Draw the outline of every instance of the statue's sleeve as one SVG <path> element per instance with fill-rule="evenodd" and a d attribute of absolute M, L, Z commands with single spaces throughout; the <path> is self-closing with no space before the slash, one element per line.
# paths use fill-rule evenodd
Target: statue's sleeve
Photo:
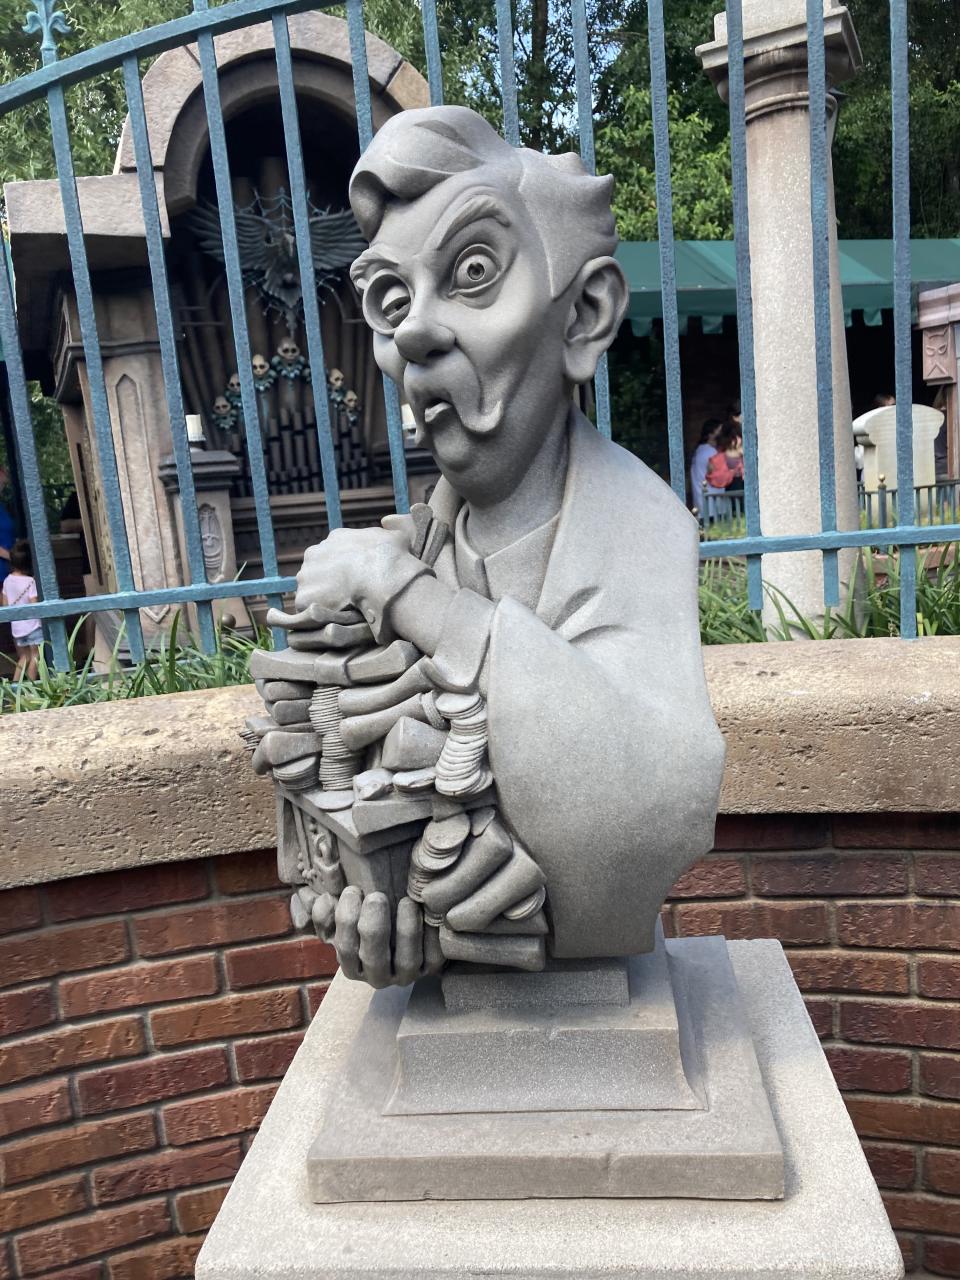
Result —
<path fill-rule="evenodd" d="M 545 872 L 555 955 L 572 957 L 636 953 L 650 949 L 659 906 L 677 876 L 711 846 L 724 749 L 709 706 L 695 621 L 660 619 L 660 630 L 622 622 L 597 626 L 568 640 L 519 603 L 505 597 L 493 614 L 486 674 L 490 760 L 505 818 Z"/>

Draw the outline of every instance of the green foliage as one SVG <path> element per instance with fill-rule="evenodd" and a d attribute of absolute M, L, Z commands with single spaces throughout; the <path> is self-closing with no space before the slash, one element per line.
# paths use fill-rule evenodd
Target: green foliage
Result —
<path fill-rule="evenodd" d="M 214 653 L 205 654 L 189 635 L 185 640 L 180 633 L 181 615 L 178 611 L 168 636 L 163 636 L 142 662 L 129 667 L 120 666 L 115 657 L 107 674 L 94 673 L 92 651 L 82 664 L 77 655 L 77 642 L 83 619 L 78 621 L 68 639 L 69 664 L 67 671 L 55 671 L 47 662 L 41 649 L 38 680 L 15 683 L 0 680 L 0 715 L 22 712 L 229 686 L 249 682 L 249 657 L 254 648 L 272 648 L 270 632 L 262 632 L 251 638 L 229 631 L 217 630 Z"/>

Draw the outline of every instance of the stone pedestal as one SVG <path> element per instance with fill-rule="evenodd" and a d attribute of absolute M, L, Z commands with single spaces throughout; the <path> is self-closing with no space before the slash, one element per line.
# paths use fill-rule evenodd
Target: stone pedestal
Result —
<path fill-rule="evenodd" d="M 809 94 L 805 0 L 743 0 L 748 189 L 754 323 L 760 507 L 763 532 L 768 536 L 815 533 L 820 527 L 817 385 L 815 353 Z M 859 528 L 848 369 L 831 171 L 829 225 L 834 430 L 838 528 Z M 763 578 L 809 618 L 823 616 L 822 556 L 815 551 L 764 556 Z M 824 0 L 828 114 L 834 124 L 838 105 L 830 90 L 857 73 L 862 58 L 848 10 L 835 0 Z M 725 13 L 715 19 L 715 41 L 696 50 L 722 97 L 728 96 L 728 51 Z M 840 554 L 841 601 L 856 563 L 856 554 L 848 551 Z M 777 622 L 776 608 L 767 601 L 764 620 Z"/>
<path fill-rule="evenodd" d="M 376 996 L 366 987 L 337 976 L 287 1075 L 199 1256 L 196 1280 L 294 1280 L 388 1276 L 393 1280 L 437 1280 L 481 1274 L 552 1278 L 651 1277 L 777 1277 L 782 1280 L 898 1280 L 903 1273 L 900 1254 L 875 1185 L 778 942 L 730 943 L 729 957 L 755 1047 L 759 1072 L 785 1159 L 785 1196 L 775 1201 L 678 1198 L 562 1198 L 428 1200 L 411 1202 L 313 1204 L 308 1183 L 308 1155 L 325 1115 L 349 1083 L 351 1049 Z M 539 1116 L 544 1144 L 553 1137 L 555 1112 Z M 588 1138 L 600 1113 L 581 1113 L 581 1133 Z"/>

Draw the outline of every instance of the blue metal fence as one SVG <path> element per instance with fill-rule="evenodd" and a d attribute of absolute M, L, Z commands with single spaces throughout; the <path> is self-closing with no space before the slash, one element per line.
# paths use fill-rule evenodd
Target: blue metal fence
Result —
<path fill-rule="evenodd" d="M 193 0 L 192 14 L 58 61 L 55 38 L 66 26 L 54 0 L 36 0 L 26 28 L 41 35 L 41 69 L 0 88 L 0 116 L 31 102 L 46 99 L 63 207 L 89 388 L 93 435 L 99 458 L 117 590 L 69 602 L 60 598 L 39 470 L 10 278 L 0 270 L 0 335 L 9 375 L 11 410 L 42 599 L 38 604 L 0 610 L 0 621 L 38 615 L 47 625 L 57 666 L 67 662 L 65 619 L 80 612 L 123 611 L 134 658 L 143 652 L 139 608 L 189 602 L 197 606 L 201 642 L 208 650 L 216 643 L 211 601 L 234 596 L 277 598 L 296 584 L 279 572 L 249 355 L 250 347 L 214 36 L 254 24 L 271 21 L 301 280 L 312 279 L 306 179 L 287 18 L 301 11 L 333 7 L 313 0 L 235 0 L 209 9 L 207 0 Z M 206 579 L 167 275 L 141 79 L 141 61 L 194 41 L 198 47 L 222 237 L 249 465 L 263 564 L 262 578 L 213 584 Z M 66 88 L 118 67 L 122 70 L 139 179 L 166 397 L 183 508 L 189 582 L 178 587 L 138 591 L 134 585 L 64 99 Z M 730 130 L 732 152 L 741 394 L 744 446 L 743 535 L 703 542 L 704 558 L 746 556 L 751 607 L 762 605 L 761 555 L 813 549 L 823 553 L 826 605 L 839 598 L 838 549 L 870 546 L 877 538 L 870 529 L 838 532 L 830 328 L 827 97 L 822 0 L 806 0 L 810 46 L 811 201 L 820 466 L 820 530 L 790 536 L 764 537 L 760 518 L 746 149 L 743 16 L 741 0 L 727 0 Z M 917 521 L 912 472 L 910 333 L 909 148 L 906 0 L 890 0 L 890 31 L 893 141 L 897 427 L 898 472 L 903 496 L 884 541 L 904 550 L 900 575 L 902 635 L 916 635 L 916 587 L 912 549 L 931 540 L 930 527 Z M 677 494 L 685 492 L 683 424 L 672 204 L 663 0 L 647 0 L 664 327 L 670 479 Z M 591 56 L 585 0 L 570 0 L 569 11 L 552 10 L 553 18 L 571 22 L 581 156 L 594 168 Z M 504 134 L 516 146 L 521 140 L 511 0 L 495 0 Z M 360 148 L 365 148 L 374 134 L 362 0 L 346 0 Z M 405 511 L 408 497 L 398 389 L 386 378 L 383 389 L 396 506 Z M 329 525 L 342 523 L 330 416 L 324 396 L 317 396 L 317 431 Z M 435 0 L 420 0 L 431 103 L 443 102 L 442 57 Z M 304 287 L 304 320 L 311 367 L 325 367 L 319 312 L 315 291 Z M 606 361 L 594 380 L 598 428 L 609 437 L 612 427 Z M 955 508 L 952 521 L 939 524 L 937 541 L 960 540 Z"/>

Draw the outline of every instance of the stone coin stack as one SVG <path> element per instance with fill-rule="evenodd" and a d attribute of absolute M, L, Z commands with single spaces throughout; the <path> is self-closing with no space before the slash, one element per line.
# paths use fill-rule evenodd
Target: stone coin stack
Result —
<path fill-rule="evenodd" d="M 461 813 L 442 820 L 434 820 L 428 823 L 412 852 L 407 891 L 408 896 L 415 901 L 422 902 L 422 891 L 434 876 L 448 870 L 458 859 L 465 840 L 470 832 L 470 821 L 466 814 Z M 444 919 L 425 910 L 424 921 L 427 925 L 440 926 Z"/>
<path fill-rule="evenodd" d="M 354 775 L 362 769 L 363 761 L 361 754 L 351 752 L 343 742 L 340 727 L 343 718 L 339 705 L 340 688 L 334 686 L 318 687 L 312 698 L 309 713 L 311 725 L 322 738 L 322 748 L 319 775 L 321 786 L 326 790 L 346 790 L 351 789 Z"/>
<path fill-rule="evenodd" d="M 436 766 L 436 789 L 439 793 L 453 797 L 465 797 L 479 793 L 491 785 L 492 775 L 486 763 L 487 747 L 487 717 L 485 700 L 478 691 L 462 694 L 445 692 L 436 698 L 436 709 L 450 724 L 450 732 Z"/>

